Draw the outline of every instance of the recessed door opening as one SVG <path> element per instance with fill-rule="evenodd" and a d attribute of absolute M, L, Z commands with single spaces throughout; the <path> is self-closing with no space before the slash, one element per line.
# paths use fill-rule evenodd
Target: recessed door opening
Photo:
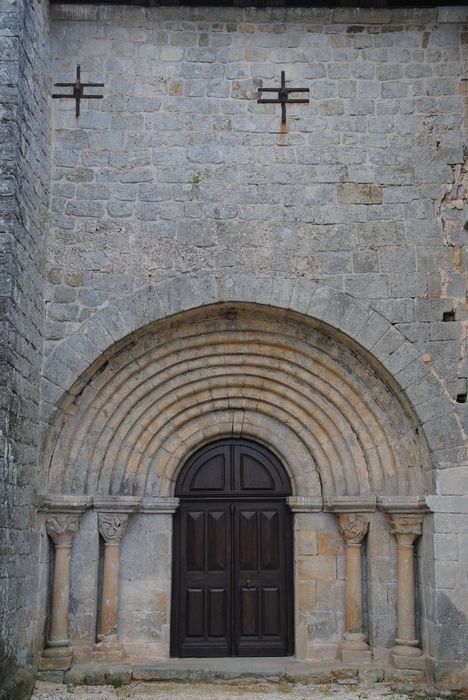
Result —
<path fill-rule="evenodd" d="M 171 654 L 183 657 L 269 656 L 286 656 L 293 653 L 292 518 L 285 500 L 291 491 L 290 480 L 278 459 L 265 448 L 251 441 L 232 439 L 207 445 L 189 459 L 178 478 L 175 495 L 181 499 L 175 522 Z"/>

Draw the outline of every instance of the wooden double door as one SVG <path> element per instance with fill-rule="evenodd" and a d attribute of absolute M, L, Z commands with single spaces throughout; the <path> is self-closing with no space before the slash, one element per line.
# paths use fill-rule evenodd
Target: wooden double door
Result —
<path fill-rule="evenodd" d="M 178 480 L 176 494 L 182 500 L 175 520 L 172 637 L 172 655 L 189 657 L 240 656 L 284 656 L 293 653 L 292 632 L 292 543 L 291 520 L 286 498 L 291 492 L 290 482 L 281 464 L 268 450 L 252 442 L 240 440 L 227 440 L 207 446 L 194 455 L 185 466 Z"/>

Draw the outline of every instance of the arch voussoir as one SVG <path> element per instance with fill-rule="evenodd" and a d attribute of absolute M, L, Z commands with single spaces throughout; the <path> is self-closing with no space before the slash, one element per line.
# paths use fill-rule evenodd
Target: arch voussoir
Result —
<path fill-rule="evenodd" d="M 346 347 L 341 330 L 333 331 L 328 320 L 337 323 L 341 307 L 345 318 L 359 319 L 358 327 L 366 328 L 374 312 L 334 289 L 302 280 L 289 285 L 290 296 L 283 294 L 284 310 L 279 309 L 274 279 L 231 278 L 232 289 L 226 278 L 224 296 L 238 297 L 254 294 L 267 303 L 253 306 L 240 301 L 212 303 L 221 290 L 209 275 L 194 286 L 192 278 L 161 284 L 149 294 L 148 288 L 133 294 L 132 303 L 144 309 L 130 323 L 126 311 L 115 310 L 108 320 L 100 320 L 101 309 L 83 331 L 86 351 L 98 357 L 63 394 L 61 401 L 72 403 L 54 441 L 50 441 L 45 453 L 50 487 L 89 493 L 144 493 L 151 474 L 162 475 L 161 468 L 169 454 L 171 460 L 186 458 L 186 436 L 210 434 L 216 421 L 225 426 L 234 411 L 240 432 L 244 415 L 249 415 L 251 424 L 263 425 L 271 440 L 286 430 L 285 441 L 291 445 L 293 435 L 303 445 L 309 460 L 321 475 L 325 496 L 396 493 L 403 495 L 422 488 L 423 478 L 407 479 L 406 470 L 409 464 L 423 474 L 424 448 L 418 446 L 412 419 L 376 371 Z M 380 338 L 373 332 L 372 342 L 387 358 L 407 343 L 388 323 L 379 325 Z M 69 363 L 63 383 L 71 382 L 73 369 L 83 369 L 84 362 L 78 351 L 62 346 L 53 359 Z M 139 327 L 142 318 L 148 319 L 149 308 L 158 308 L 165 317 Z M 296 478 L 303 484 L 308 468 L 302 458 Z M 393 338 L 389 353 L 385 353 L 383 338 Z M 310 321 L 298 310 L 307 308 L 315 317 Z M 176 313 L 184 304 L 187 308 L 184 313 Z M 155 293 L 156 307 L 149 305 Z M 406 365 L 415 361 L 412 353 Z M 396 366 L 402 368 L 401 355 Z"/>

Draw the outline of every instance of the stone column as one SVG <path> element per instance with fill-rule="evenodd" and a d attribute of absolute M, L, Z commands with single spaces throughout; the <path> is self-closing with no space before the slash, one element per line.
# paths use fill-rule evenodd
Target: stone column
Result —
<path fill-rule="evenodd" d="M 46 529 L 55 546 L 55 553 L 50 624 L 47 647 L 43 652 L 39 665 L 40 670 L 52 670 L 63 671 L 70 669 L 72 658 L 72 650 L 68 634 L 69 620 L 69 604 L 71 569 L 71 551 L 74 537 L 79 525 L 79 515 L 67 513 L 48 514 L 46 521 Z"/>
<path fill-rule="evenodd" d="M 376 512 L 376 497 L 368 495 L 361 496 L 337 496 L 326 499 L 325 508 L 338 516 L 340 530 L 345 542 L 345 628 L 343 638 L 339 650 L 342 660 L 347 663 L 369 663 L 372 659 L 372 653 L 369 648 L 363 631 L 362 612 L 361 547 L 362 542 L 368 531 L 370 519 L 369 513 Z"/>
<path fill-rule="evenodd" d="M 118 612 L 119 590 L 120 546 L 122 538 L 126 531 L 128 522 L 128 514 L 120 513 L 98 513 L 98 522 L 99 532 L 104 541 L 104 553 L 101 610 L 98 639 L 96 651 L 105 652 L 106 656 L 113 654 L 120 656 L 122 652 L 118 636 Z"/>
<path fill-rule="evenodd" d="M 397 636 L 395 640 L 395 645 L 392 650 L 393 661 L 396 668 L 415 670 L 424 670 L 425 664 L 416 634 L 415 623 L 415 591 L 414 568 L 414 542 L 422 533 L 422 514 L 403 514 L 393 513 L 391 517 L 391 529 L 397 540 Z"/>
<path fill-rule="evenodd" d="M 346 578 L 345 613 L 345 631 L 343 640 L 340 646 L 341 659 L 347 663 L 361 663 L 370 662 L 372 657 L 362 629 L 362 591 L 361 568 L 361 544 L 368 531 L 370 517 L 366 514 L 350 512 L 352 513 L 339 513 L 339 527 L 345 541 L 345 574 Z"/>

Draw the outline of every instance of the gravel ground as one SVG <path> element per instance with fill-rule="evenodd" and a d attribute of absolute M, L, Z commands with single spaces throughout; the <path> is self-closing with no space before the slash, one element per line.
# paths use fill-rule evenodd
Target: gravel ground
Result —
<path fill-rule="evenodd" d="M 134 683 L 118 688 L 107 686 L 92 687 L 88 686 L 67 686 L 41 682 L 37 682 L 32 700 L 123 700 L 127 698 L 134 700 L 147 700 L 151 698 L 155 700 L 205 700 L 213 697 L 217 700 L 288 700 L 360 700 L 410 700 L 408 695 L 397 693 L 385 686 L 369 688 L 335 684 L 331 685 L 315 686 L 286 683 L 273 684 L 267 683 L 238 682 L 230 684 L 226 683 L 212 684 L 198 683 L 194 684 L 174 683 Z"/>

